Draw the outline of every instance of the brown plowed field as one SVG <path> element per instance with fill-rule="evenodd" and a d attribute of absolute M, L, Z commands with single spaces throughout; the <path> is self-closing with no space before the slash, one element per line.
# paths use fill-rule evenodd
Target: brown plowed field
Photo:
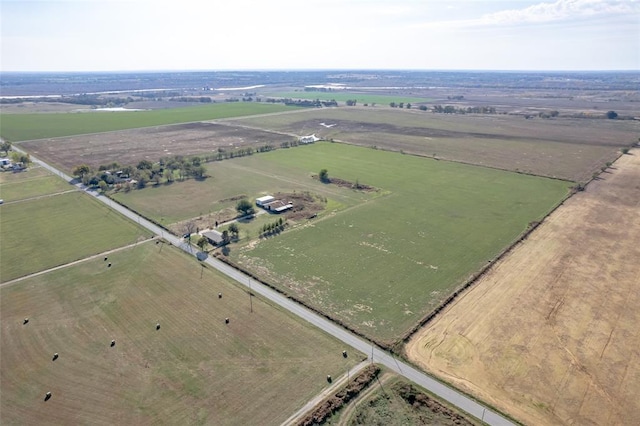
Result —
<path fill-rule="evenodd" d="M 413 337 L 406 348 L 409 358 L 429 371 L 493 405 L 526 424 L 625 425 L 640 425 L 640 275 L 640 150 L 634 149 L 631 155 L 623 155 L 602 178 L 591 183 L 585 192 L 575 195 L 556 211 L 528 238 L 498 263 L 465 294 Z"/>
<path fill-rule="evenodd" d="M 83 135 L 37 140 L 20 144 L 35 155 L 69 171 L 78 165 L 84 163 L 96 168 L 100 165 L 115 162 L 122 164 L 136 164 L 142 160 L 157 161 L 163 157 L 210 154 L 216 153 L 220 148 L 230 151 L 236 148 L 256 147 L 268 144 L 278 146 L 282 142 L 294 140 L 292 136 L 276 132 L 248 128 L 231 124 L 227 125 L 206 122 L 189 123 Z"/>

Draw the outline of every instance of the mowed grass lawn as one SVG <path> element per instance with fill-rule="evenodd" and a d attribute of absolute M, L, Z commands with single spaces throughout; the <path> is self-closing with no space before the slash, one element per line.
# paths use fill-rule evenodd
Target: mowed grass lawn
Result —
<path fill-rule="evenodd" d="M 201 266 L 176 248 L 150 242 L 109 255 L 110 269 L 102 258 L 84 262 L 1 288 L 0 409 L 3 424 L 66 424 L 125 425 L 142 424 L 278 425 L 327 385 L 327 374 L 337 377 L 361 360 L 363 355 L 350 350 L 348 359 L 342 357 L 343 344 L 283 311 L 254 296 L 252 313 L 247 293 L 213 270 Z M 52 392 L 51 400 L 44 402 L 45 392 Z M 53 353 L 59 353 L 59 359 L 52 361 Z"/>
<path fill-rule="evenodd" d="M 299 173 L 301 182 L 311 172 L 327 167 L 330 176 L 371 185 L 391 192 L 313 222 L 311 226 L 297 229 L 243 248 L 231 248 L 231 258 L 246 268 L 264 276 L 276 286 L 324 311 L 379 341 L 391 342 L 406 332 L 474 273 L 520 235 L 531 221 L 539 220 L 566 196 L 571 183 L 490 169 L 427 159 L 340 144 L 318 143 L 312 146 L 269 153 L 258 157 L 265 168 L 288 168 Z"/>
<path fill-rule="evenodd" d="M 2 265 L 0 273 L 0 282 L 4 282 L 32 273 L 40 271 L 111 249 L 123 246 L 151 236 L 147 231 L 83 193 L 75 192 L 0 206 L 0 257 Z"/>
<path fill-rule="evenodd" d="M 72 113 L 1 114 L 2 126 L 0 134 L 4 139 L 13 142 L 37 139 L 129 129 L 179 123 L 270 113 L 292 110 L 297 108 L 281 105 L 254 103 L 241 103 L 224 103 L 201 106 L 143 111 L 115 112 L 107 112 L 101 111 Z"/>
<path fill-rule="evenodd" d="M 6 202 L 17 201 L 49 194 L 53 194 L 75 189 L 72 185 L 42 168 L 36 166 L 19 173 L 7 172 L 0 173 L 0 197 Z"/>

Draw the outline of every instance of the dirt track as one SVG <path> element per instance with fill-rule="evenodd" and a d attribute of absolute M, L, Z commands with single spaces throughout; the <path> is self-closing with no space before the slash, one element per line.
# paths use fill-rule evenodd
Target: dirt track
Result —
<path fill-rule="evenodd" d="M 587 190 L 574 196 L 549 217 L 532 235 L 492 268 L 488 273 L 455 303 L 414 336 L 405 349 L 411 360 L 462 389 L 488 402 L 526 424 L 568 424 L 585 425 L 640 424 L 640 309 L 640 153 L 640 149 L 634 149 L 631 155 L 623 155 L 601 179 L 590 184 Z"/>

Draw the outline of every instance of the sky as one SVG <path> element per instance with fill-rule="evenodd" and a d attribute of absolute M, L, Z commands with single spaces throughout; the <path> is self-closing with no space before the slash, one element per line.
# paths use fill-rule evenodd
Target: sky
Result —
<path fill-rule="evenodd" d="M 48 1 L 0 0 L 0 71 L 118 71 L 199 70 L 375 69 L 450 70 L 640 70 L 640 0 L 224 0 L 54 0 Z"/>

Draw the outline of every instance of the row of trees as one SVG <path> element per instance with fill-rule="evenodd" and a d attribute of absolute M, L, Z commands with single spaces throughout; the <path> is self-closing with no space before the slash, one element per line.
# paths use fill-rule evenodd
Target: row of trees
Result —
<path fill-rule="evenodd" d="M 411 103 L 407 103 L 406 106 L 404 102 L 395 103 L 397 102 L 391 102 L 389 105 L 390 107 L 395 108 L 402 108 L 411 109 L 412 106 Z"/>
<path fill-rule="evenodd" d="M 264 237 L 272 235 L 277 234 L 283 231 L 286 225 L 286 220 L 281 217 L 279 219 L 271 223 L 264 224 L 264 225 L 261 229 L 260 237 Z"/>
<path fill-rule="evenodd" d="M 465 114 L 469 113 L 484 114 L 496 114 L 497 112 L 495 107 L 490 106 L 462 107 L 458 107 L 450 105 L 443 106 L 441 105 L 435 105 L 430 109 L 433 113 L 456 114 Z M 425 111 L 429 110 L 428 106 L 422 105 L 418 109 Z"/>

